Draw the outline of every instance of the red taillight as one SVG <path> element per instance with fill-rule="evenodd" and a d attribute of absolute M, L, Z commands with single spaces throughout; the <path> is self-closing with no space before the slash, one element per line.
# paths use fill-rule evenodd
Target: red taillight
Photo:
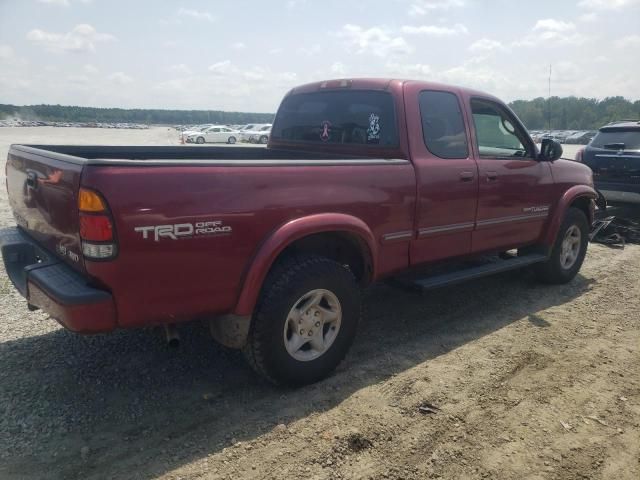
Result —
<path fill-rule="evenodd" d="M 575 155 L 575 161 L 580 162 L 582 163 L 583 159 L 583 154 L 584 148 L 582 148 L 578 150 Z"/>
<path fill-rule="evenodd" d="M 111 216 L 107 206 L 106 200 L 98 192 L 85 188 L 81 188 L 78 195 L 79 223 L 80 236 L 82 241 L 82 248 L 85 258 L 95 260 L 107 260 L 115 258 L 117 254 L 117 243 L 115 240 L 114 228 Z"/>
<path fill-rule="evenodd" d="M 83 240 L 103 242 L 113 240 L 113 229 L 110 218 L 104 215 L 92 215 L 80 214 L 80 235 Z"/>

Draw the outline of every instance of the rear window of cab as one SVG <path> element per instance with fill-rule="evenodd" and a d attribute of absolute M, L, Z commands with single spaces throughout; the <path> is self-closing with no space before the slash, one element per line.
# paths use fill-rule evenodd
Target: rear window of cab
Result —
<path fill-rule="evenodd" d="M 317 144 L 337 144 L 394 147 L 398 145 L 398 131 L 393 97 L 388 92 L 374 91 L 340 90 L 295 94 L 285 97 L 279 109 L 271 133 L 273 139 L 289 142 Z"/>

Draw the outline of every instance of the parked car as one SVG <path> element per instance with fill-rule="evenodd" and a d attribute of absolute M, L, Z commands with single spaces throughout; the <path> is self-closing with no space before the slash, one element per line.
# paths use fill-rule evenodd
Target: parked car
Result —
<path fill-rule="evenodd" d="M 259 132 L 262 128 L 271 126 L 271 124 L 252 124 L 250 128 L 245 128 L 240 131 L 240 138 L 242 142 L 250 142 L 252 136 Z"/>
<path fill-rule="evenodd" d="M 597 134 L 597 131 L 580 131 L 570 136 L 566 139 L 565 143 L 570 144 L 581 144 L 585 145 L 589 143 L 593 137 Z"/>
<path fill-rule="evenodd" d="M 592 169 L 596 188 L 601 191 L 608 202 L 640 204 L 640 120 L 611 122 L 600 128 L 598 132 L 588 145 L 576 153 L 576 160 L 583 163 Z"/>
<path fill-rule="evenodd" d="M 198 132 L 189 134 L 186 138 L 186 143 L 195 143 L 199 144 L 210 143 L 224 143 L 235 144 L 239 135 L 239 132 L 225 126 L 215 125 Z"/>
<path fill-rule="evenodd" d="M 342 79 L 299 86 L 286 95 L 276 116 L 267 148 L 128 146 L 11 145 L 6 166 L 8 197 L 18 226 L 0 231 L 0 245 L 7 273 L 32 310 L 40 307 L 72 332 L 93 333 L 162 324 L 169 338 L 175 338 L 175 323 L 198 319 L 208 321 L 212 336 L 227 347 L 242 348 L 254 369 L 278 384 L 307 384 L 329 375 L 344 358 L 355 336 L 361 312 L 360 289 L 382 279 L 401 276 L 412 288 L 429 289 L 529 266 L 543 282 L 564 283 L 573 280 L 585 257 L 596 195 L 588 166 L 559 159 L 563 150 L 557 142 L 544 140 L 539 151 L 514 113 L 499 99 L 480 92 L 424 82 L 381 79 Z"/>
<path fill-rule="evenodd" d="M 248 136 L 248 141 L 251 143 L 268 144 L 269 137 L 271 130 L 271 125 L 265 125 L 253 131 L 247 132 L 246 133 Z"/>

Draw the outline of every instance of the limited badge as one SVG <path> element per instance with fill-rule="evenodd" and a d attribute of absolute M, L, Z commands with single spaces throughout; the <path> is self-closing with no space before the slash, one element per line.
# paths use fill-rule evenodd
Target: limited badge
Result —
<path fill-rule="evenodd" d="M 327 142 L 329 140 L 331 131 L 331 123 L 328 121 L 323 121 L 321 125 L 322 126 L 322 130 L 320 136 L 320 137 L 323 142 Z"/>

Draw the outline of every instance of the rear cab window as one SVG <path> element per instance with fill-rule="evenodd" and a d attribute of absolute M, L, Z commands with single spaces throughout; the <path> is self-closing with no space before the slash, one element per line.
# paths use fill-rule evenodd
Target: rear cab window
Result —
<path fill-rule="evenodd" d="M 607 128 L 599 131 L 595 137 L 591 141 L 590 146 L 596 148 L 622 150 L 640 150 L 640 128 Z"/>
<path fill-rule="evenodd" d="M 468 158 L 468 144 L 461 107 L 456 95 L 450 92 L 438 91 L 422 91 L 419 95 L 419 102 L 424 142 L 429 151 L 440 158 L 451 159 Z"/>
<path fill-rule="evenodd" d="M 321 144 L 364 145 L 374 147 L 396 147 L 399 143 L 394 101 L 391 93 L 380 91 L 358 90 L 343 90 L 339 91 L 323 91 L 288 95 L 282 102 L 271 131 L 271 137 L 276 140 L 290 143 L 311 144 Z"/>

